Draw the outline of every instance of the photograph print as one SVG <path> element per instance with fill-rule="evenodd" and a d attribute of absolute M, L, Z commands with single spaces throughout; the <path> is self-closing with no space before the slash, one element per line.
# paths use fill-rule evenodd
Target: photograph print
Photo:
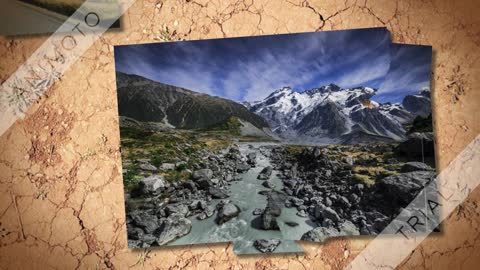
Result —
<path fill-rule="evenodd" d="M 330 237 L 346 235 L 377 235 L 402 210 L 435 175 L 430 89 L 431 47 L 391 44 L 389 32 L 384 28 L 365 29 L 236 38 L 115 46 L 115 63 L 128 240 L 130 248 L 224 242 L 234 242 L 237 253 L 250 252 L 253 248 L 261 252 L 280 250 L 299 249 L 292 240 L 323 241 Z"/>

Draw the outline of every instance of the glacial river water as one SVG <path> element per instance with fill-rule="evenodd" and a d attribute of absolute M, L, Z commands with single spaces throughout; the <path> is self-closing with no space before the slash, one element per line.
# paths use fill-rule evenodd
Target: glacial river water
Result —
<path fill-rule="evenodd" d="M 234 181 L 229 188 L 229 200 L 241 209 L 240 215 L 221 225 L 217 225 L 215 222 L 216 213 L 211 217 L 204 220 L 198 220 L 196 216 L 190 217 L 192 224 L 192 229 L 189 234 L 182 237 L 170 243 L 169 245 L 180 245 L 205 243 L 234 242 L 234 250 L 241 253 L 250 253 L 254 248 L 251 243 L 257 239 L 280 239 L 299 240 L 303 234 L 313 228 L 311 223 L 308 218 L 303 218 L 296 215 L 296 208 L 283 208 L 281 216 L 277 220 L 281 231 L 259 229 L 252 226 L 252 222 L 260 217 L 253 215 L 253 211 L 257 208 L 264 209 L 267 203 L 267 197 L 258 193 L 259 191 L 268 189 L 262 186 L 263 180 L 258 180 L 257 176 L 264 167 L 271 166 L 273 167 L 268 157 L 262 154 L 259 148 L 273 143 L 239 143 L 241 154 L 245 155 L 251 152 L 257 152 L 257 167 L 251 168 L 248 172 L 239 175 L 242 179 L 239 181 Z M 282 241 L 282 244 L 274 252 L 300 252 L 302 249 L 297 246 L 293 241 Z M 275 185 L 275 190 L 281 190 L 283 186 L 281 179 L 277 175 L 278 171 L 274 170 L 270 179 Z M 291 227 L 285 224 L 286 221 L 293 221 L 300 224 L 295 227 Z M 214 200 L 213 205 L 217 204 L 220 200 Z"/>

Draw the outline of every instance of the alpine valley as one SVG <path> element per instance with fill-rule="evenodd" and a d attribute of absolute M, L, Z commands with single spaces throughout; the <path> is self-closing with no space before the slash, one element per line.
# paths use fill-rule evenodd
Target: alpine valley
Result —
<path fill-rule="evenodd" d="M 406 95 L 401 103 L 378 103 L 373 100 L 378 91 L 369 87 L 357 87 L 345 89 L 333 84 L 301 92 L 285 87 L 274 91 L 263 100 L 241 103 L 158 82 L 139 76 L 117 72 L 117 91 L 128 239 L 131 248 L 233 241 L 238 252 L 270 252 L 293 251 L 296 246 L 293 240 L 323 241 L 330 237 L 346 235 L 374 235 L 380 233 L 387 225 L 435 176 L 435 165 L 430 92 L 423 90 L 414 95 Z"/>

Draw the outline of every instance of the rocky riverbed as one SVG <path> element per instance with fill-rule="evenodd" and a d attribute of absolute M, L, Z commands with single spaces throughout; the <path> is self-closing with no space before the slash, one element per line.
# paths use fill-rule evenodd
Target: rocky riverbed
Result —
<path fill-rule="evenodd" d="M 167 245 L 176 245 L 234 241 L 236 249 L 255 249 L 261 252 L 272 252 L 280 249 L 290 240 L 322 241 L 329 237 L 341 235 L 373 235 L 379 233 L 435 174 L 431 166 L 421 162 L 409 162 L 398 157 L 397 148 L 407 152 L 406 147 L 388 145 L 360 146 L 295 146 L 272 143 L 237 143 L 218 151 L 201 150 L 195 154 L 198 160 L 189 168 L 184 160 L 154 166 L 147 157 L 133 161 L 141 171 L 149 172 L 126 193 L 127 226 L 129 246 L 133 248 Z M 188 175 L 187 179 L 172 181 L 161 172 L 176 171 L 182 175 Z"/>

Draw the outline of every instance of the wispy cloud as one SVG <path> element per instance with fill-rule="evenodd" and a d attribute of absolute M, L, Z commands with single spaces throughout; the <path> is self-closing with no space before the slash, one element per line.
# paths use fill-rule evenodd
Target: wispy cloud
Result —
<path fill-rule="evenodd" d="M 391 44 L 391 62 L 389 71 L 385 77 L 385 79 L 379 90 L 375 100 L 382 102 L 387 101 L 396 102 L 400 102 L 405 95 L 418 93 L 422 88 L 430 88 L 430 78 L 432 54 L 432 50 L 430 46 L 426 46 L 399 44 Z"/>
<path fill-rule="evenodd" d="M 388 70 L 389 56 L 389 33 L 383 28 L 365 29 L 310 33 L 226 39 L 119 46 L 115 47 L 116 68 L 120 71 L 144 76 L 151 79 L 201 92 L 220 96 L 238 101 L 246 100 L 251 101 L 261 99 L 280 87 L 289 86 L 299 91 L 321 86 L 330 83 L 335 83 L 345 87 L 355 86 L 374 81 L 378 84 Z M 367 85 L 373 87 L 378 87 L 379 85 Z"/>

